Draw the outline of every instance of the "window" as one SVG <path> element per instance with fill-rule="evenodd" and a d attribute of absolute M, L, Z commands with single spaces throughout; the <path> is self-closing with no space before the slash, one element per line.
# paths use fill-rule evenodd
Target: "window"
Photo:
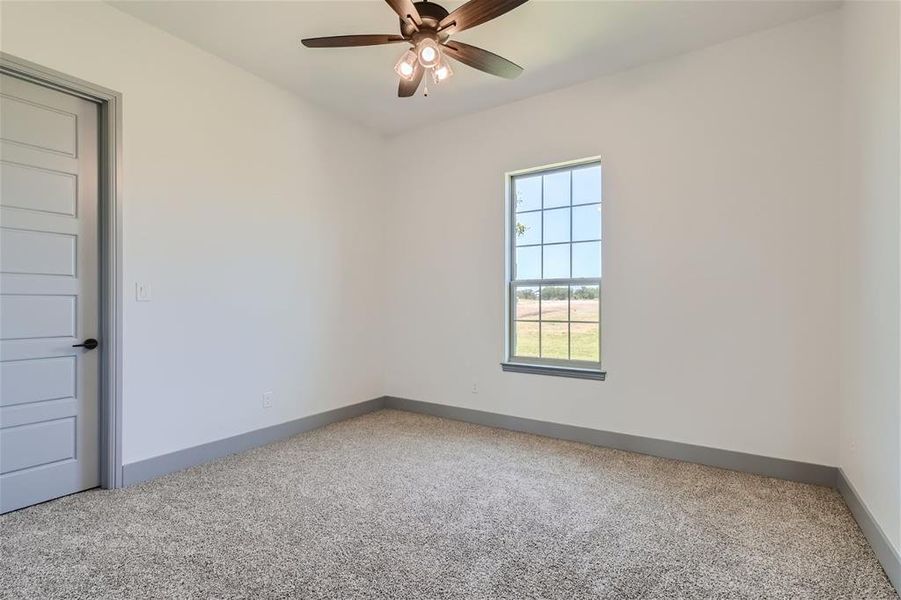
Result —
<path fill-rule="evenodd" d="M 602 379 L 600 314 L 601 308 L 602 203 L 601 164 L 593 161 L 512 175 L 509 186 L 508 315 L 507 361 L 503 365 L 505 370 Z"/>

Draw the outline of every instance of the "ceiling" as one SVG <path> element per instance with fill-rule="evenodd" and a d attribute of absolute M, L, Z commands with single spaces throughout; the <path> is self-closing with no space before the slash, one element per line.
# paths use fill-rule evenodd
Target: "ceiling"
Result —
<path fill-rule="evenodd" d="M 693 1 L 673 0 L 651 1 L 533 0 L 499 18 L 453 37 L 494 52 L 526 68 L 518 80 L 503 80 L 457 64 L 454 77 L 442 86 L 430 86 L 430 97 L 398 98 L 394 66 L 405 45 L 311 50 L 300 46 L 300 38 L 357 33 L 397 33 L 400 23 L 388 5 L 379 0 L 277 1 L 143 0 L 112 2 L 114 6 L 324 107 L 388 136 L 428 123 L 492 107 L 712 44 L 837 8 L 838 1 L 767 1 L 755 0 Z M 451 11 L 462 2 L 445 2 L 444 7 Z"/>

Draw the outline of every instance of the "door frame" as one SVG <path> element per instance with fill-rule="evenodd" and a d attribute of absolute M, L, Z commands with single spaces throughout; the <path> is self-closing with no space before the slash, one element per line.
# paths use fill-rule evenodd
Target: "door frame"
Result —
<path fill-rule="evenodd" d="M 42 66 L 0 51 L 0 72 L 91 101 L 99 105 L 99 173 L 100 335 L 101 343 L 99 401 L 99 439 L 100 485 L 104 488 L 118 488 L 123 486 L 122 449 L 122 360 L 123 275 L 122 260 L 123 235 L 121 202 L 122 196 L 122 94 L 117 92 Z"/>

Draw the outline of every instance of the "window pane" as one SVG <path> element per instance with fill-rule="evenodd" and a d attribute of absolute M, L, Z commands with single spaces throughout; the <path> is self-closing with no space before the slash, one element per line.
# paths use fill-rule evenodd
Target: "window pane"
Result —
<path fill-rule="evenodd" d="M 513 224 L 510 232 L 513 276 L 510 303 L 510 356 L 548 364 L 565 364 L 568 360 L 583 364 L 600 362 L 600 281 L 602 266 L 602 172 L 599 164 L 552 170 L 514 177 L 511 182 Z"/>
<path fill-rule="evenodd" d="M 540 263 L 541 259 L 541 246 L 534 247 L 522 247 L 516 249 L 515 278 L 520 280 L 525 279 L 539 279 L 541 275 Z"/>
<path fill-rule="evenodd" d="M 558 209 L 544 211 L 544 243 L 566 242 L 570 241 L 570 208 Z"/>
<path fill-rule="evenodd" d="M 539 175 L 528 177 L 519 177 L 515 178 L 513 183 L 514 187 L 515 211 L 521 211 L 536 210 L 541 208 L 542 177 Z"/>
<path fill-rule="evenodd" d="M 594 204 L 592 205 L 580 206 L 572 209 L 572 237 L 573 241 L 601 239 L 601 204 Z"/>
<path fill-rule="evenodd" d="M 517 214 L 515 218 L 515 225 L 514 232 L 516 245 L 528 245 L 541 243 L 541 211 L 532 212 Z"/>
<path fill-rule="evenodd" d="M 515 310 L 515 320 L 530 320 L 537 321 L 539 318 L 539 289 L 536 285 L 535 287 L 517 287 L 514 294 Z"/>
<path fill-rule="evenodd" d="M 573 268 L 572 277 L 601 277 L 601 251 L 600 242 L 585 242 L 572 244 L 572 254 Z"/>
<path fill-rule="evenodd" d="M 589 167 L 577 169 L 572 171 L 572 204 L 596 203 L 601 201 L 601 167 L 597 165 Z"/>
<path fill-rule="evenodd" d="M 545 358 L 568 359 L 569 349 L 568 324 L 564 323 L 541 323 L 541 357 Z"/>
<path fill-rule="evenodd" d="M 544 194 L 543 201 L 543 208 L 549 208 L 570 205 L 570 175 L 569 171 L 561 171 L 543 177 Z"/>
<path fill-rule="evenodd" d="M 569 251 L 569 244 L 559 244 L 561 245 L 544 246 L 544 263 L 543 278 L 567 278 L 570 276 L 569 271 L 569 262 L 570 258 Z"/>
<path fill-rule="evenodd" d="M 514 356 L 525 357 L 539 357 L 539 324 L 536 322 L 515 322 L 515 341 Z"/>
<path fill-rule="evenodd" d="M 568 321 L 568 286 L 543 286 L 541 289 L 541 320 Z"/>
<path fill-rule="evenodd" d="M 577 360 L 599 362 L 599 325 L 591 323 L 571 323 L 571 360 Z"/>
<path fill-rule="evenodd" d="M 595 322 L 599 321 L 599 286 L 576 286 L 572 287 L 570 303 L 570 319 L 574 321 L 590 321 Z"/>

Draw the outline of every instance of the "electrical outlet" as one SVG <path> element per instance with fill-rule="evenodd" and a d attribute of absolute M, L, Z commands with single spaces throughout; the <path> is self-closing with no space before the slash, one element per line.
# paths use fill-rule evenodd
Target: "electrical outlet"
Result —
<path fill-rule="evenodd" d="M 263 408 L 271 408 L 273 405 L 273 392 L 269 391 L 270 392 L 264 392 L 262 398 Z"/>
<path fill-rule="evenodd" d="M 478 384 L 474 382 L 472 385 L 471 389 L 471 393 L 474 394 L 478 394 Z"/>

